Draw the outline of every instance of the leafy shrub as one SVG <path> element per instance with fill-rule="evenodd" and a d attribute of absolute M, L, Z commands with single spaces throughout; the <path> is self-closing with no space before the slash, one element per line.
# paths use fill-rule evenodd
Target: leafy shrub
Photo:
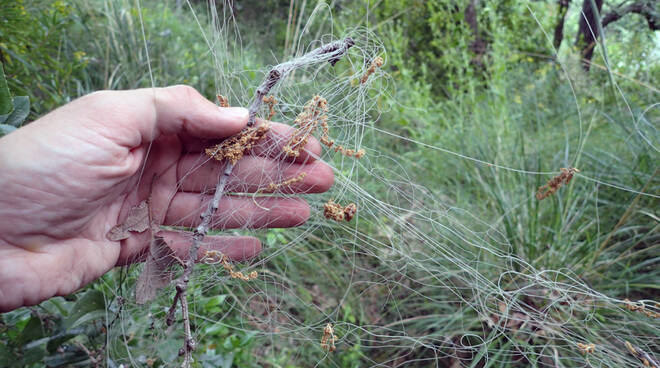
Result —
<path fill-rule="evenodd" d="M 4 23 L 0 30 L 0 60 L 4 65 L 9 87 L 15 94 L 28 96 L 32 102 L 32 118 L 51 110 L 80 94 L 79 77 L 82 70 L 86 67 L 88 60 L 85 53 L 79 50 L 75 42 L 70 39 L 68 35 L 74 25 L 73 6 L 68 2 L 60 0 L 33 1 L 28 0 L 1 2 L 0 9 Z"/>

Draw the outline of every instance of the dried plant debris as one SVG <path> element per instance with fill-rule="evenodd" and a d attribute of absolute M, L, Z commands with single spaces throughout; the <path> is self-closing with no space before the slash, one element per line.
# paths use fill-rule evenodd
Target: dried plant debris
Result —
<path fill-rule="evenodd" d="M 344 218 L 347 222 L 352 220 L 356 213 L 357 209 L 356 204 L 352 203 L 351 203 L 345 207 L 344 208 L 343 213 L 344 211 Z"/>
<path fill-rule="evenodd" d="M 648 353 L 638 347 L 633 346 L 629 341 L 625 341 L 625 345 L 627 349 L 630 353 L 632 355 L 641 361 L 644 367 L 660 368 L 660 364 Z"/>
<path fill-rule="evenodd" d="M 335 343 L 338 338 L 339 337 L 334 334 L 334 330 L 331 323 L 327 323 L 324 329 L 323 334 L 320 345 L 322 349 L 328 352 L 334 352 L 336 349 Z"/>
<path fill-rule="evenodd" d="M 336 203 L 332 200 L 330 200 L 324 204 L 324 216 L 329 219 L 332 219 L 338 222 L 345 221 L 351 221 L 356 213 L 357 209 L 356 205 L 353 202 L 344 207 Z"/>
<path fill-rule="evenodd" d="M 282 187 L 286 187 L 299 182 L 303 181 L 307 173 L 303 172 L 296 176 L 278 183 L 273 182 L 269 183 L 269 184 L 266 188 L 260 189 L 256 192 L 257 194 L 264 193 L 272 193 L 281 188 Z"/>
<path fill-rule="evenodd" d="M 172 267 L 176 264 L 182 264 L 173 251 L 162 237 L 155 235 L 150 243 L 149 252 L 143 269 L 137 281 L 136 292 L 136 303 L 143 304 L 152 300 L 156 295 L 159 290 L 168 285 L 173 280 L 174 274 Z"/>
<path fill-rule="evenodd" d="M 220 94 L 218 94 L 217 97 L 218 102 L 220 107 L 224 107 L 225 108 L 230 107 L 227 97 L 224 96 Z"/>
<path fill-rule="evenodd" d="M 536 194 L 536 198 L 539 200 L 542 200 L 552 195 L 557 192 L 562 185 L 567 185 L 570 181 L 576 172 L 581 172 L 576 168 L 561 168 L 561 173 L 550 180 L 544 185 L 539 188 Z"/>
<path fill-rule="evenodd" d="M 277 103 L 278 101 L 271 95 L 263 97 L 262 101 L 268 105 L 269 109 L 269 114 L 267 120 L 271 120 L 275 113 L 274 107 Z"/>
<path fill-rule="evenodd" d="M 335 152 L 339 152 L 348 157 L 362 158 L 366 152 L 360 148 L 360 150 L 348 149 L 341 145 L 336 145 L 334 140 L 330 139 L 329 132 L 329 127 L 327 121 L 328 104 L 325 98 L 315 95 L 305 106 L 302 111 L 295 120 L 293 124 L 296 129 L 293 135 L 282 149 L 288 157 L 298 157 L 301 151 L 320 124 L 322 131 L 319 141 L 328 148 L 333 148 Z"/>
<path fill-rule="evenodd" d="M 381 57 L 376 57 L 371 63 L 369 67 L 363 76 L 361 77 L 360 82 L 362 84 L 366 83 L 366 82 L 371 75 L 375 72 L 377 68 L 379 68 L 383 65 L 384 61 Z"/>
<path fill-rule="evenodd" d="M 325 98 L 315 95 L 304 107 L 302 112 L 298 115 L 293 124 L 296 129 L 294 133 L 284 146 L 283 151 L 290 157 L 298 157 L 301 151 L 307 143 L 309 139 L 320 124 L 326 123 L 328 117 L 326 114 L 328 110 L 327 100 Z"/>
<path fill-rule="evenodd" d="M 632 302 L 628 299 L 624 299 L 625 306 L 629 311 L 638 312 L 645 314 L 648 318 L 660 318 L 660 313 L 647 308 L 645 304 L 641 301 L 636 303 Z M 655 307 L 656 309 L 660 310 L 660 304 L 656 302 Z M 651 308 L 653 307 L 648 307 Z"/>
<path fill-rule="evenodd" d="M 207 251 L 201 261 L 206 264 L 221 264 L 225 270 L 229 273 L 230 277 L 235 279 L 239 279 L 245 281 L 250 281 L 256 279 L 258 275 L 257 271 L 253 271 L 246 275 L 239 271 L 234 271 L 233 265 L 229 262 L 229 258 L 225 255 L 218 251 L 214 250 L 209 250 L 211 251 Z"/>
<path fill-rule="evenodd" d="M 577 346 L 581 353 L 586 354 L 584 355 L 589 354 L 595 352 L 595 344 L 591 343 L 587 344 L 581 343 L 577 343 Z"/>
<path fill-rule="evenodd" d="M 316 48 L 297 58 L 273 67 L 257 89 L 254 97 L 248 108 L 248 127 L 245 131 L 214 147 L 206 149 L 206 153 L 212 158 L 223 161 L 228 160 L 222 176 L 218 180 L 213 200 L 201 216 L 201 223 L 194 229 L 189 255 L 185 261 L 182 272 L 175 285 L 176 292 L 166 316 L 166 323 L 169 327 L 174 323 L 177 307 L 180 303 L 184 338 L 184 345 L 178 354 L 184 357 L 182 367 L 189 368 L 193 362 L 192 353 L 196 346 L 191 327 L 188 304 L 188 288 L 198 250 L 209 229 L 212 215 L 217 211 L 221 197 L 225 194 L 225 187 L 236 163 L 258 141 L 263 138 L 268 130 L 268 125 L 263 125 L 255 128 L 256 116 L 263 103 L 263 99 L 282 78 L 299 68 L 321 62 L 328 62 L 334 66 L 355 42 L 349 37 Z M 245 278 L 257 277 L 254 272 Z M 234 273 L 235 277 L 240 277 L 241 273 Z"/>
<path fill-rule="evenodd" d="M 151 227 L 148 204 L 146 200 L 144 200 L 137 205 L 131 208 L 125 221 L 121 224 L 119 224 L 110 229 L 106 235 L 107 239 L 114 241 L 120 241 L 129 238 L 131 232 L 142 233 Z"/>
<path fill-rule="evenodd" d="M 256 144 L 258 142 L 264 138 L 270 129 L 270 125 L 267 123 L 263 123 L 258 126 L 244 129 L 243 131 L 223 141 L 215 146 L 206 149 L 205 151 L 208 156 L 219 161 L 228 160 L 234 166 L 245 154 L 249 153 Z"/>
<path fill-rule="evenodd" d="M 341 145 L 336 145 L 334 140 L 330 139 L 329 134 L 329 128 L 326 121 L 321 122 L 322 130 L 322 134 L 319 140 L 324 145 L 329 148 L 333 148 L 335 152 L 339 152 L 345 156 L 350 157 L 354 157 L 358 159 L 365 155 L 365 151 L 362 149 L 357 150 L 352 149 L 348 149 Z"/>

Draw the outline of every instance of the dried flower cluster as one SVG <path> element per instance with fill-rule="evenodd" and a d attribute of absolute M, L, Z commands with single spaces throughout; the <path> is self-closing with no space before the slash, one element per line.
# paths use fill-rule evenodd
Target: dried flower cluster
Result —
<path fill-rule="evenodd" d="M 355 214 L 357 210 L 356 204 L 351 203 L 344 207 L 336 203 L 332 200 L 330 200 L 324 204 L 324 216 L 329 219 L 332 219 L 339 222 L 344 221 L 351 221 Z"/>
<path fill-rule="evenodd" d="M 383 64 L 384 60 L 380 57 L 376 57 L 371 63 L 368 69 L 362 77 L 361 76 L 360 83 L 362 84 L 366 83 L 367 79 L 368 81 L 369 76 L 373 74 L 377 68 L 380 68 Z"/>
<path fill-rule="evenodd" d="M 225 96 L 218 94 L 217 97 L 218 102 L 221 107 L 226 107 L 224 108 L 230 107 L 228 100 Z"/>
<path fill-rule="evenodd" d="M 302 112 L 298 115 L 293 124 L 297 129 L 282 149 L 288 157 L 298 157 L 301 149 L 302 150 L 320 123 L 321 124 L 326 123 L 328 117 L 326 114 L 328 110 L 327 101 L 325 98 L 315 95 L 304 107 Z"/>
<path fill-rule="evenodd" d="M 233 266 L 229 261 L 228 257 L 220 252 L 215 250 L 208 251 L 200 261 L 206 264 L 216 264 L 220 263 L 223 267 L 230 275 L 233 279 L 239 279 L 245 281 L 250 281 L 256 279 L 258 275 L 257 271 L 253 271 L 246 275 L 239 271 L 234 271 Z"/>
<path fill-rule="evenodd" d="M 253 148 L 255 144 L 265 137 L 270 128 L 269 123 L 263 123 L 256 127 L 246 128 L 241 132 L 223 141 L 215 146 L 206 149 L 205 151 L 208 156 L 219 161 L 228 160 L 234 165 L 246 154 Z"/>
<path fill-rule="evenodd" d="M 329 138 L 329 128 L 327 122 L 327 118 L 328 104 L 325 98 L 315 95 L 305 106 L 294 122 L 294 126 L 297 126 L 296 130 L 285 146 L 283 147 L 283 151 L 290 157 L 295 157 L 299 156 L 300 150 L 304 147 L 319 125 L 322 127 L 322 134 L 319 140 L 324 145 L 329 148 L 333 148 L 335 152 L 339 152 L 348 157 L 362 158 L 366 152 L 362 149 L 358 150 L 348 149 L 340 145 L 335 145 L 335 141 Z"/>
<path fill-rule="evenodd" d="M 262 98 L 262 101 L 268 105 L 269 109 L 269 114 L 267 120 L 271 120 L 275 113 L 274 107 L 277 103 L 278 101 L 271 95 Z"/>
<path fill-rule="evenodd" d="M 539 200 L 542 200 L 552 195 L 557 192 L 562 185 L 567 185 L 570 181 L 575 173 L 580 171 L 576 168 L 561 168 L 561 173 L 550 180 L 544 185 L 539 188 L 536 194 L 536 198 Z"/>
<path fill-rule="evenodd" d="M 657 312 L 647 309 L 644 303 L 642 302 L 637 302 L 639 303 L 632 302 L 628 299 L 624 299 L 624 303 L 626 304 L 626 308 L 630 311 L 636 311 L 645 314 L 647 317 L 652 318 L 660 318 L 660 312 Z M 660 309 L 660 304 L 656 303 L 656 308 Z"/>
<path fill-rule="evenodd" d="M 257 194 L 262 193 L 271 193 L 277 190 L 282 187 L 289 186 L 296 183 L 300 182 L 305 179 L 306 174 L 304 171 L 297 176 L 283 181 L 278 183 L 273 182 L 269 183 L 269 184 L 266 188 L 260 189 L 256 192 Z"/>
<path fill-rule="evenodd" d="M 579 343 L 577 343 L 577 346 L 581 353 L 586 354 L 593 353 L 595 350 L 595 344 L 591 343 L 587 344 Z"/>
<path fill-rule="evenodd" d="M 321 348 L 326 351 L 330 352 L 334 352 L 336 349 L 335 343 L 338 338 L 339 337 L 334 334 L 334 330 L 331 323 L 327 323 L 324 329 L 323 334 L 321 341 Z"/>

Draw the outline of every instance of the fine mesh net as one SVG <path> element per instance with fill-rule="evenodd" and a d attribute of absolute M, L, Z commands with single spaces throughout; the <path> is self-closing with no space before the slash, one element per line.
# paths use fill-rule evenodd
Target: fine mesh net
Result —
<path fill-rule="evenodd" d="M 577 63 L 567 59 L 545 69 L 544 75 L 492 87 L 487 99 L 470 104 L 438 103 L 436 120 L 424 121 L 425 114 L 402 95 L 393 77 L 386 74 L 389 53 L 369 27 L 332 31 L 330 9 L 321 4 L 295 32 L 284 57 L 271 56 L 266 64 L 250 59 L 248 41 L 240 37 L 229 7 L 211 2 L 204 14 L 191 5 L 187 8 L 208 48 L 197 59 L 212 71 L 217 94 L 226 97 L 230 106 L 249 106 L 260 83 L 275 64 L 296 63 L 270 91 L 257 117 L 290 125 L 300 140 L 312 135 L 324 142 L 320 156 L 310 150 L 302 155 L 329 164 L 335 176 L 334 186 L 324 193 L 290 194 L 305 180 L 314 181 L 285 150 L 291 139 L 272 127 L 252 153 L 236 161 L 218 211 L 212 218 L 210 234 L 258 237 L 264 249 L 257 257 L 241 262 L 227 262 L 220 253 L 207 252 L 195 267 L 188 292 L 192 333 L 198 344 L 194 360 L 212 366 L 233 358 L 221 351 L 244 351 L 253 356 L 256 365 L 343 366 L 357 361 L 362 366 L 411 366 L 480 367 L 509 365 L 622 367 L 655 364 L 659 351 L 660 306 L 648 296 L 623 300 L 621 289 L 658 290 L 658 211 L 658 173 L 640 166 L 658 162 L 658 103 L 644 103 L 613 81 L 615 93 L 620 104 L 612 110 L 587 103 L 593 90 L 580 77 Z M 146 305 L 135 302 L 136 283 L 148 265 L 123 269 L 116 295 L 109 295 L 109 356 L 116 364 L 143 364 L 158 359 L 174 366 L 184 338 L 179 316 L 171 327 L 164 323 L 175 293 L 171 282 Z M 203 154 L 189 158 L 179 190 L 202 193 L 198 205 L 172 223 L 191 236 L 226 164 Z M 309 55 L 309 51 L 350 37 L 355 43 L 333 66 L 327 56 Z M 289 228 L 282 222 L 302 198 L 309 203 L 310 217 L 302 226 Z M 409 121 L 398 126 L 385 123 L 391 114 L 405 110 Z M 157 276 L 175 280 L 181 269 L 168 263 Z M 628 216 L 645 217 L 636 228 L 611 220 Z M 308 107 L 320 98 L 328 104 L 310 120 Z M 564 104 L 561 116 L 545 111 L 541 104 Z M 443 120 L 442 112 L 464 118 L 462 123 Z M 535 117 L 524 116 L 524 106 L 535 105 Z M 536 193 L 543 186 L 551 192 L 540 201 Z M 265 164 L 264 157 L 278 159 L 276 167 Z M 355 215 L 345 216 L 348 205 L 355 204 Z M 599 228 L 597 239 L 586 238 L 593 228 Z M 437 124 L 433 134 L 421 129 Z M 629 203 L 613 203 L 624 196 Z M 338 219 L 326 214 L 339 211 Z"/>

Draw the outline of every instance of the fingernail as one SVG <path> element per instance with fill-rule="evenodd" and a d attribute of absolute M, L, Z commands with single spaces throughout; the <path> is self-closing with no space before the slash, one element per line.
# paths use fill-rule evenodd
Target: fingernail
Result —
<path fill-rule="evenodd" d="M 248 118 L 248 113 L 249 115 L 248 109 L 241 107 L 229 107 L 225 108 L 223 107 L 219 107 L 219 108 L 221 112 L 225 117 L 240 120 L 247 120 Z"/>

